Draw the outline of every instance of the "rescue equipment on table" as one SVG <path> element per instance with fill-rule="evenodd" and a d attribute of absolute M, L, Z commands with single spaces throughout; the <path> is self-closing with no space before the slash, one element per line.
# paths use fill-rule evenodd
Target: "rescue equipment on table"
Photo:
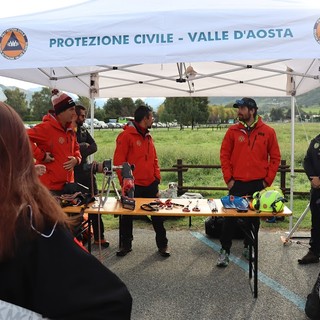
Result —
<path fill-rule="evenodd" d="M 135 208 L 134 192 L 135 188 L 134 183 L 134 178 L 132 172 L 134 168 L 134 166 L 129 164 L 130 163 L 124 162 L 121 169 L 122 181 L 122 186 L 121 199 L 122 207 L 126 209 L 132 210 L 136 209 Z"/>
<path fill-rule="evenodd" d="M 243 197 L 231 195 L 228 195 L 221 198 L 221 200 L 222 204 L 225 209 L 235 209 L 240 212 L 246 212 L 248 211 L 249 203 L 246 197 Z"/>

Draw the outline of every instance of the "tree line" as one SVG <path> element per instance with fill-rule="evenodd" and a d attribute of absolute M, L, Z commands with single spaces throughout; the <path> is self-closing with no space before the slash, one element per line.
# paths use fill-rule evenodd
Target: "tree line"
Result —
<path fill-rule="evenodd" d="M 178 97 L 176 98 L 166 98 L 162 105 L 154 113 L 155 121 L 165 123 L 176 122 L 184 126 L 194 126 L 198 124 L 212 124 L 227 123 L 236 118 L 237 113 L 231 104 L 224 106 L 209 105 L 209 101 L 207 97 Z M 4 92 L 7 98 L 6 102 L 14 108 L 24 121 L 41 121 L 42 117 L 52 108 L 51 97 L 51 89 L 44 87 L 39 91 L 34 93 L 29 104 L 26 98 L 26 94 L 18 88 L 12 89 L 5 89 Z M 107 122 L 111 119 L 116 119 L 120 117 L 124 117 L 133 116 L 135 109 L 140 105 L 147 105 L 143 100 L 139 99 L 134 100 L 131 98 L 109 98 L 101 108 L 94 105 L 94 110 L 95 118 Z M 287 107 L 273 107 L 268 113 L 259 108 L 259 113 L 266 121 L 281 121 L 291 118 L 291 109 L 288 105 Z M 90 107 L 90 99 L 80 96 L 75 102 L 86 107 L 89 113 Z M 300 111 L 298 115 L 303 119 L 311 118 L 309 114 Z"/>

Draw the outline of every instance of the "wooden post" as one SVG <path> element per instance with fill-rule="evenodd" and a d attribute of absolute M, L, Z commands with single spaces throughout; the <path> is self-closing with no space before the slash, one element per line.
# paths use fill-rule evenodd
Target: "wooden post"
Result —
<path fill-rule="evenodd" d="M 177 159 L 177 168 L 178 184 L 178 193 L 177 191 L 178 196 L 181 196 L 183 193 L 183 170 L 182 165 L 183 167 L 182 160 L 183 159 Z"/>

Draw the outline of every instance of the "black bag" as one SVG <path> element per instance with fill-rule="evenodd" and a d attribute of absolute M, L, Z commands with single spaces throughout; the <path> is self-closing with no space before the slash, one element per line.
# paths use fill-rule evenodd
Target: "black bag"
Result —
<path fill-rule="evenodd" d="M 209 237 L 216 238 L 220 238 L 221 230 L 222 229 L 223 217 L 208 217 L 205 221 L 205 232 Z"/>
<path fill-rule="evenodd" d="M 64 186 L 62 190 L 62 194 L 73 194 L 78 192 L 82 192 L 81 187 L 76 183 L 68 183 L 68 182 L 64 184 Z"/>
<path fill-rule="evenodd" d="M 209 237 L 218 239 L 220 238 L 224 217 L 208 217 L 205 221 L 205 232 Z M 242 220 L 238 219 L 238 223 L 236 224 L 234 232 L 233 239 L 244 239 L 244 232 L 240 225 L 239 220 L 241 221 Z"/>

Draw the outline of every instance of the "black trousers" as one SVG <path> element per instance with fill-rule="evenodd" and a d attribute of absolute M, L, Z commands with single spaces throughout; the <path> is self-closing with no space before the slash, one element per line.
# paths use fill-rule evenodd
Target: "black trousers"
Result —
<path fill-rule="evenodd" d="M 310 249 L 314 254 L 319 255 L 320 253 L 320 189 L 316 189 L 312 188 L 310 194 L 310 200 L 311 222 L 311 237 L 309 242 L 310 248 Z"/>
<path fill-rule="evenodd" d="M 133 236 L 133 217 L 129 215 L 122 215 L 120 221 L 121 227 L 120 225 L 121 232 L 120 236 L 121 246 L 127 248 L 131 248 L 132 244 Z M 167 246 L 168 242 L 166 235 L 166 230 L 164 227 L 164 217 L 155 216 L 151 216 L 153 227 L 156 234 L 155 238 L 156 240 L 156 244 L 158 248 L 163 248 Z M 156 198 L 158 191 L 158 181 L 154 181 L 151 185 L 147 186 L 143 186 L 135 185 L 135 189 L 134 194 L 135 198 Z"/>
<path fill-rule="evenodd" d="M 243 228 L 247 231 L 245 232 L 244 245 L 247 246 L 250 244 L 250 239 L 247 234 L 253 224 L 256 234 L 259 230 L 260 222 L 260 218 L 242 218 L 226 217 L 223 222 L 220 240 L 221 245 L 224 250 L 229 253 L 232 246 L 232 240 L 234 235 L 234 231 L 237 223 L 241 223 Z M 233 186 L 229 191 L 229 195 L 240 196 L 251 196 L 257 191 L 264 189 L 263 180 L 254 180 L 249 182 L 235 181 Z"/>

